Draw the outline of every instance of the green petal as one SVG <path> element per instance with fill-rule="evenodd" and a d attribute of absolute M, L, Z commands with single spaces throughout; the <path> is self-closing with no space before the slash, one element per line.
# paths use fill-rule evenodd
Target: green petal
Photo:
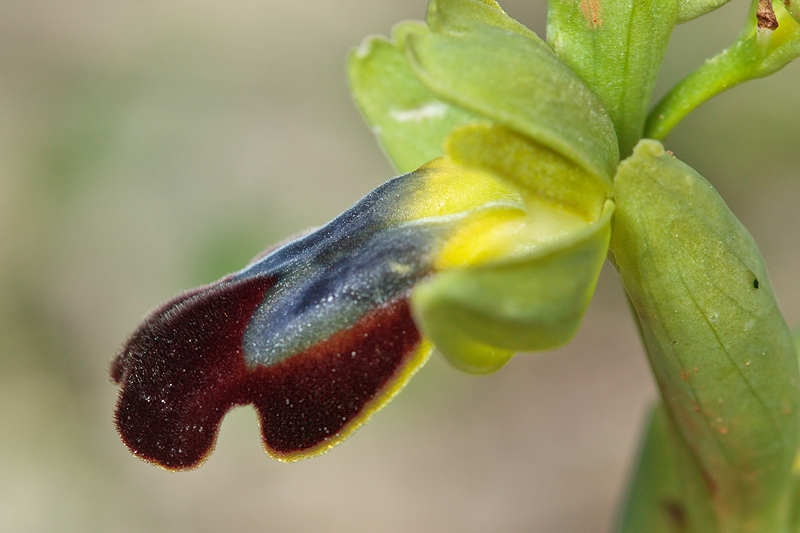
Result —
<path fill-rule="evenodd" d="M 594 290 L 599 272 L 607 252 L 613 203 L 608 201 L 600 219 L 547 246 L 540 247 L 527 254 L 519 254 L 512 258 L 467 268 L 445 271 L 417 287 L 412 294 L 412 309 L 417 325 L 454 366 L 472 373 L 487 373 L 495 371 L 508 361 L 515 351 L 551 350 L 567 343 L 575 334 Z"/>
<path fill-rule="evenodd" d="M 630 158 L 622 163 L 615 181 L 617 207 L 612 244 L 613 257 L 638 318 L 650 362 L 671 418 L 695 457 L 712 491 L 720 523 L 742 526 L 746 521 L 753 531 L 782 531 L 791 479 L 790 470 L 798 443 L 799 386 L 798 364 L 791 335 L 776 304 L 762 258 L 751 236 L 733 215 L 711 185 L 690 168 L 667 153 L 657 141 L 641 141 Z"/>
<path fill-rule="evenodd" d="M 518 33 L 477 21 L 456 31 L 431 31 L 423 27 L 414 28 L 407 37 L 407 52 L 411 69 L 422 84 L 443 100 L 504 125 L 536 141 L 575 162 L 593 175 L 611 180 L 619 158 L 614 126 L 596 95 L 541 41 Z"/>
<path fill-rule="evenodd" d="M 656 80 L 677 16 L 677 0 L 637 0 L 633 2 L 549 2 L 546 38 L 560 58 L 575 71 L 600 98 L 615 125 L 622 155 L 627 156 L 641 137 Z"/>
<path fill-rule="evenodd" d="M 437 98 L 416 79 L 409 69 L 404 53 L 403 38 L 404 27 L 416 23 L 408 22 L 395 28 L 398 45 L 382 37 L 369 37 L 356 49 L 350 53 L 348 67 L 349 79 L 352 95 L 367 122 L 375 133 L 381 145 L 397 170 L 402 173 L 413 171 L 428 161 L 443 155 L 443 141 L 453 127 L 477 119 L 471 113 L 452 106 Z"/>
<path fill-rule="evenodd" d="M 606 199 L 612 195 L 612 186 L 610 181 L 598 178 L 553 151 L 502 126 L 481 123 L 458 127 L 446 141 L 446 150 L 449 157 L 456 162 L 465 166 L 484 170 L 502 177 L 511 183 L 525 195 L 547 200 L 561 208 L 578 214 L 588 221 L 596 220 L 600 215 Z"/>

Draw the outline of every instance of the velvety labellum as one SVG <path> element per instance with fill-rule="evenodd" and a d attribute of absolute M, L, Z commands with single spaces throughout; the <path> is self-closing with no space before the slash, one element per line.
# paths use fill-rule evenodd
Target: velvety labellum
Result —
<path fill-rule="evenodd" d="M 411 320 L 406 301 L 401 298 L 364 317 L 350 328 L 278 364 L 248 368 L 244 359 L 241 340 L 250 315 L 273 285 L 271 278 L 255 277 L 241 282 L 225 281 L 173 302 L 149 319 L 131 339 L 113 367 L 113 378 L 123 385 L 116 413 L 117 426 L 123 439 L 136 455 L 172 470 L 196 467 L 212 452 L 221 418 L 234 405 L 254 404 L 260 417 L 263 443 L 271 455 L 280 459 L 294 460 L 328 447 L 334 437 L 361 420 L 380 392 L 402 373 L 402 366 L 425 359 L 427 350 Z"/>
<path fill-rule="evenodd" d="M 519 201 L 512 191 L 490 177 L 457 173 L 440 161 L 385 183 L 326 226 L 266 254 L 241 271 L 179 297 L 152 312 L 124 346 L 112 365 L 112 379 L 122 387 L 116 411 L 117 427 L 125 443 L 138 456 L 169 469 L 196 468 L 213 449 L 219 424 L 229 408 L 252 403 L 260 416 L 263 444 L 272 457 L 291 461 L 325 451 L 343 439 L 398 391 L 432 351 L 413 323 L 407 302 L 412 287 L 432 273 L 437 253 L 457 226 L 485 211 L 513 209 Z"/>

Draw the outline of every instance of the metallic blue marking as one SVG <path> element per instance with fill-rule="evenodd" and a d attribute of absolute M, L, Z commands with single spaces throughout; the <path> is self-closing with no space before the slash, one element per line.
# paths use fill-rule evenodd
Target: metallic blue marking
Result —
<path fill-rule="evenodd" d="M 302 351 L 340 331 L 350 327 L 368 312 L 409 292 L 416 283 L 431 272 L 432 253 L 450 225 L 446 222 L 412 226 L 400 216 L 410 191 L 418 189 L 427 172 L 420 171 L 398 177 L 382 185 L 324 227 L 278 249 L 236 274 L 232 280 L 264 275 L 273 277 L 278 281 L 269 291 L 249 322 L 244 335 L 243 346 L 247 366 L 274 364 Z"/>

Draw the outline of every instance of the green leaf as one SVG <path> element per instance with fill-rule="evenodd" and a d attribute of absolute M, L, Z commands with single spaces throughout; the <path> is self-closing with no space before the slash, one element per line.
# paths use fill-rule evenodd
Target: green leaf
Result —
<path fill-rule="evenodd" d="M 349 55 L 348 72 L 352 95 L 367 122 L 375 133 L 381 145 L 397 170 L 402 173 L 413 171 L 428 161 L 443 155 L 443 141 L 453 127 L 477 119 L 473 114 L 443 102 L 417 81 L 407 65 L 404 50 L 404 28 L 415 23 L 407 22 L 395 28 L 396 39 L 394 43 L 382 37 L 368 37 Z"/>
<path fill-rule="evenodd" d="M 594 175 L 607 179 L 613 176 L 619 157 L 613 125 L 597 96 L 542 42 L 516 32 L 475 21 L 464 26 L 458 31 L 433 31 L 419 27 L 410 31 L 407 40 L 407 53 L 412 70 L 421 83 L 441 99 L 517 131 L 575 162 Z"/>
<path fill-rule="evenodd" d="M 763 26 L 763 22 L 757 14 L 758 0 L 753 0 L 745 28 L 733 45 L 707 61 L 670 90 L 650 113 L 647 119 L 644 136 L 656 139 L 664 139 L 680 121 L 700 105 L 720 93 L 748 81 L 768 76 L 778 71 L 800 55 L 800 22 L 794 19 L 781 1 L 773 4 L 778 27 L 773 30 Z"/>
<path fill-rule="evenodd" d="M 656 80 L 678 13 L 677 0 L 655 0 L 617 1 L 593 0 L 576 2 L 552 2 L 548 3 L 547 40 L 559 57 L 576 72 L 600 98 L 614 123 L 619 141 L 621 155 L 627 156 L 642 135 Z"/>
<path fill-rule="evenodd" d="M 798 447 L 799 373 L 793 340 L 776 303 L 762 258 L 751 236 L 733 215 L 711 185 L 689 167 L 671 156 L 657 141 L 642 141 L 622 164 L 615 180 L 617 211 L 611 245 L 612 255 L 637 316 L 648 356 L 667 409 L 682 439 L 686 442 L 707 481 L 722 530 L 738 531 L 745 523 L 755 531 L 784 531 L 791 480 L 791 465 Z"/>
<path fill-rule="evenodd" d="M 676 433 L 673 423 L 669 420 L 663 405 L 658 405 L 652 412 L 646 435 L 623 509 L 618 530 L 622 533 L 717 533 L 719 529 L 711 504 L 711 495 L 694 458 L 685 443 Z"/>

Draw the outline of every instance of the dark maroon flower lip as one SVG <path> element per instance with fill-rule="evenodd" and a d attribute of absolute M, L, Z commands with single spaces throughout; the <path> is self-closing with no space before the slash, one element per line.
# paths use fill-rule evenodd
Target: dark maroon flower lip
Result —
<path fill-rule="evenodd" d="M 114 363 L 114 378 L 122 387 L 116 411 L 116 425 L 125 443 L 137 456 L 170 470 L 197 468 L 212 451 L 223 415 L 236 405 L 253 404 L 259 415 L 264 446 L 271 456 L 285 460 L 299 459 L 323 451 L 347 436 L 375 409 L 380 396 L 404 375 L 402 369 L 426 356 L 420 335 L 413 324 L 406 299 L 398 299 L 366 315 L 352 327 L 274 365 L 247 368 L 240 342 L 249 317 L 273 282 L 267 278 L 256 278 L 235 282 L 224 281 L 191 296 L 177 298 L 175 304 L 160 311 L 135 333 Z"/>
<path fill-rule="evenodd" d="M 233 406 L 252 404 L 259 413 L 264 446 L 268 454 L 285 461 L 320 453 L 346 437 L 405 383 L 431 352 L 412 321 L 408 300 L 412 287 L 432 272 L 432 251 L 448 226 L 437 223 L 410 227 L 396 215 L 409 188 L 418 187 L 424 171 L 390 180 L 326 226 L 272 250 L 241 271 L 212 284 L 184 293 L 152 312 L 122 348 L 112 364 L 111 379 L 121 387 L 115 418 L 123 442 L 139 457 L 171 470 L 197 468 L 213 449 L 221 419 Z"/>
<path fill-rule="evenodd" d="M 127 341 L 112 364 L 111 377 L 121 387 L 115 417 L 120 436 L 135 455 L 169 469 L 196 468 L 212 450 L 222 418 L 233 406 L 252 404 L 260 415 L 263 443 L 268 454 L 281 460 L 294 460 L 323 452 L 345 438 L 401 389 L 431 352 L 431 343 L 423 339 L 411 316 L 409 299 L 415 287 L 435 273 L 438 255 L 451 237 L 472 215 L 495 209 L 519 209 L 522 201 L 514 191 L 484 173 L 470 175 L 439 159 L 416 171 L 387 181 L 325 226 L 269 250 L 243 269 L 209 285 L 184 293 L 153 311 Z M 464 186 L 475 181 L 480 193 L 464 195 Z"/>
<path fill-rule="evenodd" d="M 241 345 L 241 338 L 252 312 L 262 301 L 267 290 L 275 283 L 273 279 L 257 277 L 239 282 L 225 280 L 181 296 L 153 312 L 132 336 L 112 364 L 112 379 L 121 386 L 115 417 L 117 428 L 125 444 L 139 457 L 169 469 L 186 469 L 198 466 L 212 450 L 221 419 L 230 408 L 241 403 L 246 374 Z"/>

